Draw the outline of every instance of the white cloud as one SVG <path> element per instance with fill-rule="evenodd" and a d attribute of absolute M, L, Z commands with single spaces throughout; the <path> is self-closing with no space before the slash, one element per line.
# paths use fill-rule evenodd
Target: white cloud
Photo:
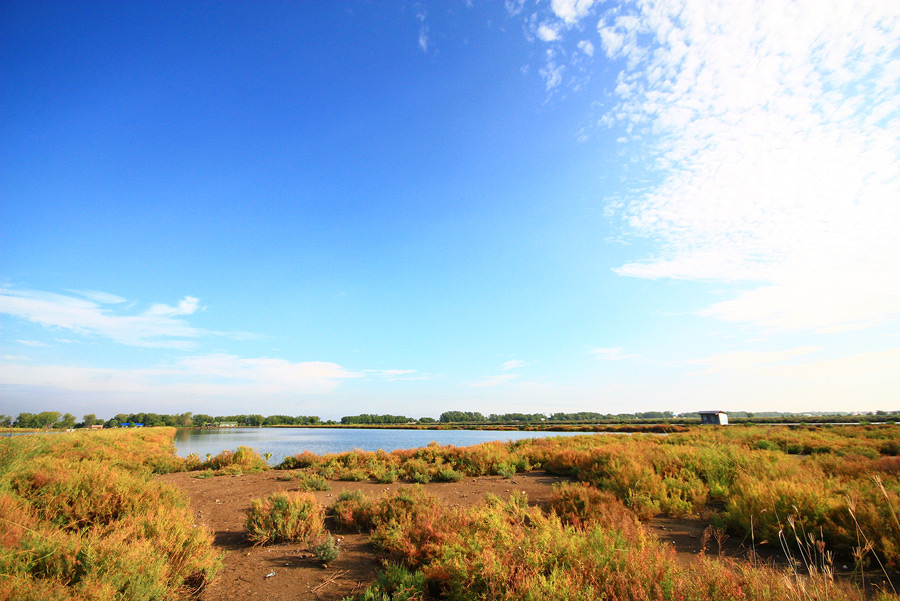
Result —
<path fill-rule="evenodd" d="M 551 7 L 555 15 L 569 24 L 573 24 L 588 14 L 595 0 L 551 0 Z"/>
<path fill-rule="evenodd" d="M 577 43 L 578 48 L 588 56 L 593 56 L 595 49 L 593 43 L 588 40 L 582 40 Z"/>
<path fill-rule="evenodd" d="M 651 258 L 622 265 L 616 273 L 641 278 L 673 278 L 756 282 L 762 285 L 707 308 L 703 314 L 777 329 L 831 331 L 877 325 L 900 316 L 900 204 L 900 60 L 900 3 L 842 0 L 827 3 L 805 0 L 773 6 L 762 2 L 641 2 L 632 14 L 609 14 L 598 27 L 606 55 L 627 60 L 616 90 L 618 103 L 608 116 L 653 141 L 647 148 L 663 183 L 632 198 L 621 212 L 627 232 L 656 242 L 660 250 Z"/>
<path fill-rule="evenodd" d="M 46 347 L 47 344 L 39 341 L 29 340 L 17 340 L 16 342 L 26 346 L 33 347 Z"/>
<path fill-rule="evenodd" d="M 524 361 L 515 359 L 507 361 L 502 364 L 501 369 L 505 371 L 512 369 L 517 369 L 525 366 L 528 364 Z"/>
<path fill-rule="evenodd" d="M 152 347 L 186 347 L 191 345 L 190 339 L 198 337 L 205 332 L 187 324 L 180 316 L 193 314 L 198 308 L 198 299 L 187 296 L 174 307 L 159 304 L 153 305 L 146 313 L 138 315 L 123 315 L 115 314 L 97 302 L 59 294 L 27 290 L 0 289 L 0 313 L 42 325 L 49 328 L 62 328 L 79 334 L 106 337 L 125 345 Z"/>
<path fill-rule="evenodd" d="M 476 381 L 466 383 L 466 386 L 477 388 L 491 388 L 507 384 L 519 377 L 517 374 L 504 374 L 498 375 L 486 376 Z"/>
<path fill-rule="evenodd" d="M 173 307 L 165 304 L 155 304 L 144 314 L 148 316 L 170 316 L 191 315 L 196 312 L 199 307 L 199 299 L 189 296 L 187 296 L 179 302 L 177 306 Z"/>
<path fill-rule="evenodd" d="M 552 50 L 548 50 L 546 54 L 546 59 L 545 66 L 539 72 L 545 81 L 546 89 L 548 92 L 559 86 L 562 81 L 562 75 L 565 69 L 564 65 L 557 64 L 555 60 L 555 54 Z"/>
<path fill-rule="evenodd" d="M 626 353 L 622 347 L 598 347 L 588 351 L 598 359 L 607 361 L 614 360 L 620 360 L 640 357 L 639 355 Z"/>
<path fill-rule="evenodd" d="M 688 364 L 702 365 L 709 367 L 704 373 L 717 372 L 724 372 L 736 370 L 745 371 L 759 366 L 783 363 L 796 357 L 811 354 L 821 349 L 815 346 L 804 346 L 786 350 L 772 351 L 737 351 L 719 354 L 706 358 L 687 361 Z"/>
<path fill-rule="evenodd" d="M 541 24 L 538 28 L 537 35 L 542 41 L 547 42 L 551 42 L 559 39 L 559 32 L 554 28 L 546 24 Z"/>

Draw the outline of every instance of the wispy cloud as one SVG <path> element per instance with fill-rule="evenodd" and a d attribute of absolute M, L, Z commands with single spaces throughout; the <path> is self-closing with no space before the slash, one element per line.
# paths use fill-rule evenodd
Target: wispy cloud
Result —
<path fill-rule="evenodd" d="M 556 54 L 552 49 L 548 49 L 546 53 L 546 59 L 544 67 L 538 71 L 545 82 L 546 90 L 550 92 L 562 83 L 563 72 L 565 71 L 565 65 L 556 63 Z"/>
<path fill-rule="evenodd" d="M 67 291 L 97 302 L 103 304 L 118 304 L 126 302 L 127 299 L 117 295 L 101 291 L 91 290 L 69 290 Z"/>
<path fill-rule="evenodd" d="M 367 377 L 374 377 L 383 379 L 387 381 L 402 381 L 425 380 L 433 379 L 436 377 L 432 374 L 424 373 L 420 373 L 413 369 L 390 369 L 386 370 L 370 369 L 362 369 L 359 373 Z"/>
<path fill-rule="evenodd" d="M 83 392 L 143 393 L 159 395 L 234 395 L 311 394 L 328 392 L 335 389 L 343 379 L 362 377 L 337 364 L 328 362 L 295 362 L 274 358 L 246 358 L 228 354 L 213 354 L 188 357 L 173 364 L 141 369 L 91 368 L 68 365 L 39 365 L 10 362 L 0 364 L 0 385 L 50 387 Z"/>
<path fill-rule="evenodd" d="M 421 10 L 416 13 L 416 17 L 420 24 L 418 38 L 418 44 L 421 50 L 426 53 L 428 52 L 430 40 L 429 37 L 429 28 L 426 22 L 427 15 L 424 10 Z"/>
<path fill-rule="evenodd" d="M 900 4 L 877 2 L 788 2 L 775 11 L 761 2 L 722 2 L 641 2 L 622 14 L 609 14 L 600 22 L 599 33 L 606 56 L 625 62 L 615 93 L 619 101 L 607 117 L 629 129 L 632 141 L 647 140 L 645 149 L 663 179 L 660 186 L 629 199 L 620 210 L 627 233 L 656 241 L 660 250 L 652 257 L 618 267 L 620 275 L 647 278 L 670 278 L 759 282 L 762 286 L 706 308 L 704 315 L 778 329 L 828 331 L 873 326 L 900 316 L 900 203 L 896 202 L 900 183 L 900 79 Z"/>
<path fill-rule="evenodd" d="M 130 315 L 116 313 L 98 301 L 65 295 L 32 290 L 0 289 L 0 313 L 42 325 L 48 328 L 58 328 L 85 335 L 105 337 L 125 345 L 151 347 L 190 347 L 192 340 L 207 333 L 190 325 L 180 317 L 194 313 L 198 307 L 198 299 L 187 296 L 175 306 L 156 304 L 142 314 Z"/>
<path fill-rule="evenodd" d="M 501 375 L 496 375 L 486 376 L 478 380 L 464 383 L 466 386 L 474 388 L 491 388 L 507 384 L 519 377 L 517 374 L 503 374 Z"/>
<path fill-rule="evenodd" d="M 588 56 L 593 57 L 595 50 L 595 48 L 592 42 L 588 40 L 582 40 L 578 42 L 577 47 Z"/>
<path fill-rule="evenodd" d="M 610 361 L 636 358 L 640 355 L 628 353 L 621 347 L 598 347 L 589 351 L 591 355 L 595 356 L 598 360 Z"/>
<path fill-rule="evenodd" d="M 816 352 L 822 349 L 815 346 L 804 346 L 785 350 L 767 351 L 737 351 L 719 354 L 706 358 L 687 361 L 688 364 L 705 366 L 709 368 L 703 373 L 738 371 L 745 371 L 763 365 L 770 365 L 787 362 L 797 357 L 808 355 Z"/>
<path fill-rule="evenodd" d="M 26 346 L 33 347 L 46 347 L 47 344 L 39 341 L 29 340 L 17 340 L 16 342 Z"/>
<path fill-rule="evenodd" d="M 516 369 L 526 366 L 528 363 L 522 360 L 514 359 L 505 362 L 501 365 L 501 369 L 505 371 L 507 370 Z"/>

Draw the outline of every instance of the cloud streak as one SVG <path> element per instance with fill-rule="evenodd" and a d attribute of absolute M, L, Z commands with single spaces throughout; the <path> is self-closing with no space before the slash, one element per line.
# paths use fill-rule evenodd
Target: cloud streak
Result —
<path fill-rule="evenodd" d="M 306 394 L 327 393 L 337 388 L 342 380 L 363 377 L 358 373 L 352 372 L 335 363 L 314 361 L 296 362 L 272 358 L 246 358 L 228 354 L 211 354 L 188 357 L 173 364 L 140 369 L 93 368 L 68 365 L 36 365 L 11 362 L 0 364 L 0 384 L 11 386 L 51 387 L 83 392 L 146 393 L 157 395 L 187 395 L 192 396 Z"/>
<path fill-rule="evenodd" d="M 106 302 L 47 292 L 27 290 L 0 289 L 0 313 L 41 325 L 47 328 L 57 328 L 88 336 L 100 336 L 128 346 L 186 348 L 191 346 L 193 340 L 207 333 L 188 324 L 182 317 L 193 314 L 199 307 L 199 300 L 188 295 L 175 306 L 156 304 L 144 313 L 136 315 L 125 315 L 115 313 L 103 305 L 111 303 L 110 298 L 121 298 L 103 293 L 94 293 L 92 298 L 107 298 Z"/>

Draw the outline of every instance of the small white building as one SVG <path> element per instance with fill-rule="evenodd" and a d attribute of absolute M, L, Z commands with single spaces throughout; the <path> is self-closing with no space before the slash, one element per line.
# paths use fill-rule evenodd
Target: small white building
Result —
<path fill-rule="evenodd" d="M 728 425 L 728 414 L 722 411 L 700 411 L 699 413 L 702 425 Z"/>

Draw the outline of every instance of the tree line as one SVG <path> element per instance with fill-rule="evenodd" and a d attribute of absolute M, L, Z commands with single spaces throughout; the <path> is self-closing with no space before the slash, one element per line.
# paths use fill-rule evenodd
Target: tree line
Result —
<path fill-rule="evenodd" d="M 46 411 L 38 413 L 22 412 L 16 418 L 0 414 L 0 428 L 62 430 L 95 426 L 114 427 L 137 424 L 148 427 L 159 426 L 186 427 L 212 427 L 230 425 L 247 427 L 282 426 L 411 424 L 425 425 L 440 424 L 473 424 L 606 423 L 623 423 L 651 420 L 700 420 L 697 412 L 676 414 L 669 411 L 657 411 L 617 414 L 587 412 L 542 414 L 538 413 L 512 413 L 484 415 L 480 412 L 464 411 L 445 411 L 437 420 L 430 417 L 415 418 L 399 415 L 362 414 L 342 417 L 340 421 L 324 420 L 317 416 L 304 416 L 245 414 L 218 416 L 188 412 L 179 414 L 134 413 L 130 414 L 120 413 L 106 420 L 100 419 L 94 414 L 85 414 L 80 422 L 73 414 L 54 411 Z M 759 412 L 729 411 L 731 420 L 769 421 L 781 419 L 827 421 L 853 416 L 882 421 L 890 416 L 900 415 L 900 411 L 880 411 L 852 414 L 836 412 L 817 412 L 813 414 L 778 412 Z"/>

